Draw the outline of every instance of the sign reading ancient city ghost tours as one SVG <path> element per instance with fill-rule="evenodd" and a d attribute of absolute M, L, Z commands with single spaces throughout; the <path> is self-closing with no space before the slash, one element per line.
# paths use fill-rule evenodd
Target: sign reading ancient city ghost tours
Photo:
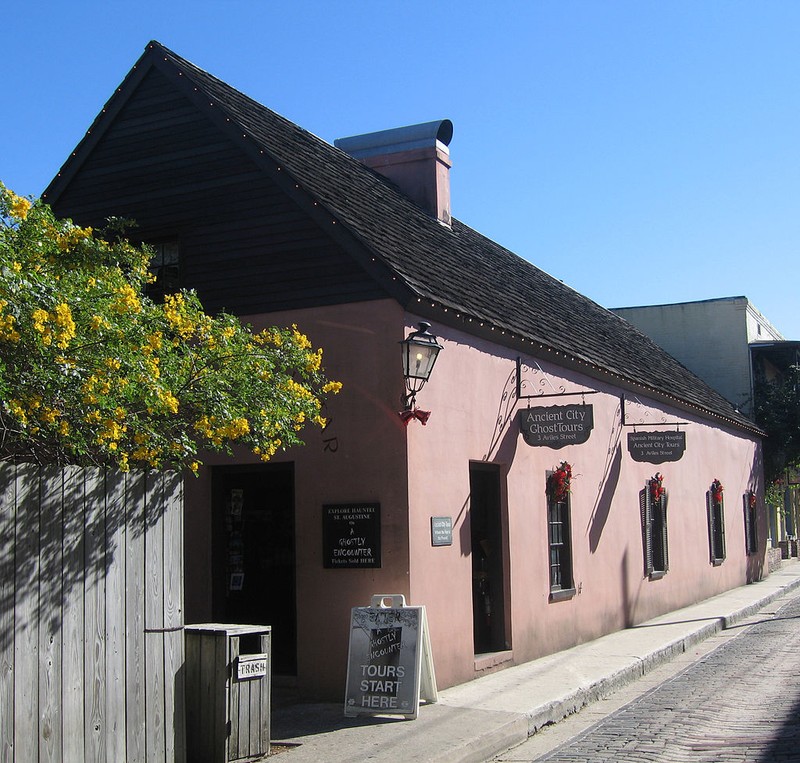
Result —
<path fill-rule="evenodd" d="M 573 404 L 575 405 L 530 407 L 519 411 L 519 422 L 523 438 L 529 446 L 544 446 L 556 449 L 569 445 L 585 443 L 589 439 L 593 426 L 593 406 L 585 404 Z"/>
<path fill-rule="evenodd" d="M 425 608 L 405 606 L 404 595 L 373 595 L 371 607 L 356 607 L 352 609 L 344 712 L 346 716 L 385 714 L 402 715 L 410 719 L 416 718 L 420 699 L 435 703 L 438 698 L 435 680 Z"/>
<path fill-rule="evenodd" d="M 651 431 L 647 432 L 628 432 L 628 449 L 631 456 L 634 461 L 657 464 L 681 460 L 686 448 L 686 433 L 679 431 Z"/>
<path fill-rule="evenodd" d="M 352 503 L 350 504 L 328 504 L 323 506 L 323 563 L 325 568 L 379 568 L 381 564 L 380 523 L 380 503 Z"/>

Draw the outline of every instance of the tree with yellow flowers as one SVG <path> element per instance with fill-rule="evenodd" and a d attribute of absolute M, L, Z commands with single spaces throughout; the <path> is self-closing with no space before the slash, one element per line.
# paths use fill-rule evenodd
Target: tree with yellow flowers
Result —
<path fill-rule="evenodd" d="M 198 468 L 203 449 L 230 451 L 233 445 L 242 444 L 267 461 L 279 449 L 301 443 L 301 430 L 308 425 L 325 426 L 320 411 L 325 395 L 338 393 L 341 384 L 326 379 L 321 365 L 322 355 L 296 327 L 255 332 L 230 314 L 207 315 L 193 291 L 180 291 L 157 303 L 145 296 L 151 253 L 122 239 L 57 219 L 47 205 L 19 197 L 0 183 L 0 460 L 32 460 L 39 463 L 115 465 L 120 468 Z"/>

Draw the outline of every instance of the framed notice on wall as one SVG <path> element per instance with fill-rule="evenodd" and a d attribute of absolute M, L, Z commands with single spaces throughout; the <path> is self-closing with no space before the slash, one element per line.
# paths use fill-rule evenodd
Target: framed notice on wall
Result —
<path fill-rule="evenodd" d="M 351 717 L 361 714 L 378 715 L 402 715 L 408 719 L 416 719 L 420 700 L 436 702 L 438 698 L 425 611 L 423 606 L 407 607 L 403 595 L 373 595 L 371 607 L 353 607 L 351 618 L 345 705 L 344 714 Z"/>
<path fill-rule="evenodd" d="M 327 504 L 323 506 L 323 567 L 328 568 L 381 568 L 380 503 L 350 503 L 348 504 Z"/>

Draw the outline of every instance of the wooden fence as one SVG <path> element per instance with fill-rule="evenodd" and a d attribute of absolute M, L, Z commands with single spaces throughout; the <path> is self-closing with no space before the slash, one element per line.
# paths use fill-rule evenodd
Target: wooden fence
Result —
<path fill-rule="evenodd" d="M 89 762 L 184 761 L 183 501 L 181 476 L 175 474 L 131 473 L 66 467 L 2 464 L 0 468 L 0 763 L 39 761 Z"/>

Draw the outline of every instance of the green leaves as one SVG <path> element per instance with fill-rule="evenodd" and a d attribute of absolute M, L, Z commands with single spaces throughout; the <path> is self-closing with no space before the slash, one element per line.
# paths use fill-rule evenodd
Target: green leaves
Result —
<path fill-rule="evenodd" d="M 768 484 L 780 478 L 786 469 L 794 469 L 800 465 L 800 366 L 791 365 L 786 372 L 772 381 L 763 381 L 757 385 L 755 397 L 755 411 L 757 423 L 766 431 L 768 436 L 764 442 L 765 466 L 765 474 Z"/>
<path fill-rule="evenodd" d="M 208 316 L 191 290 L 166 296 L 162 305 L 145 296 L 151 254 L 114 235 L 113 242 L 99 237 L 91 230 L 54 217 L 47 205 L 22 199 L 0 185 L 0 459 L 21 458 L 43 462 L 113 464 L 119 467 L 199 467 L 198 453 L 207 448 L 229 452 L 234 443 L 244 445 L 266 460 L 280 449 L 301 443 L 300 432 L 306 424 L 325 425 L 320 413 L 324 396 L 337 393 L 341 385 L 327 380 L 321 366 L 321 354 L 296 327 L 255 332 L 230 315 Z"/>

